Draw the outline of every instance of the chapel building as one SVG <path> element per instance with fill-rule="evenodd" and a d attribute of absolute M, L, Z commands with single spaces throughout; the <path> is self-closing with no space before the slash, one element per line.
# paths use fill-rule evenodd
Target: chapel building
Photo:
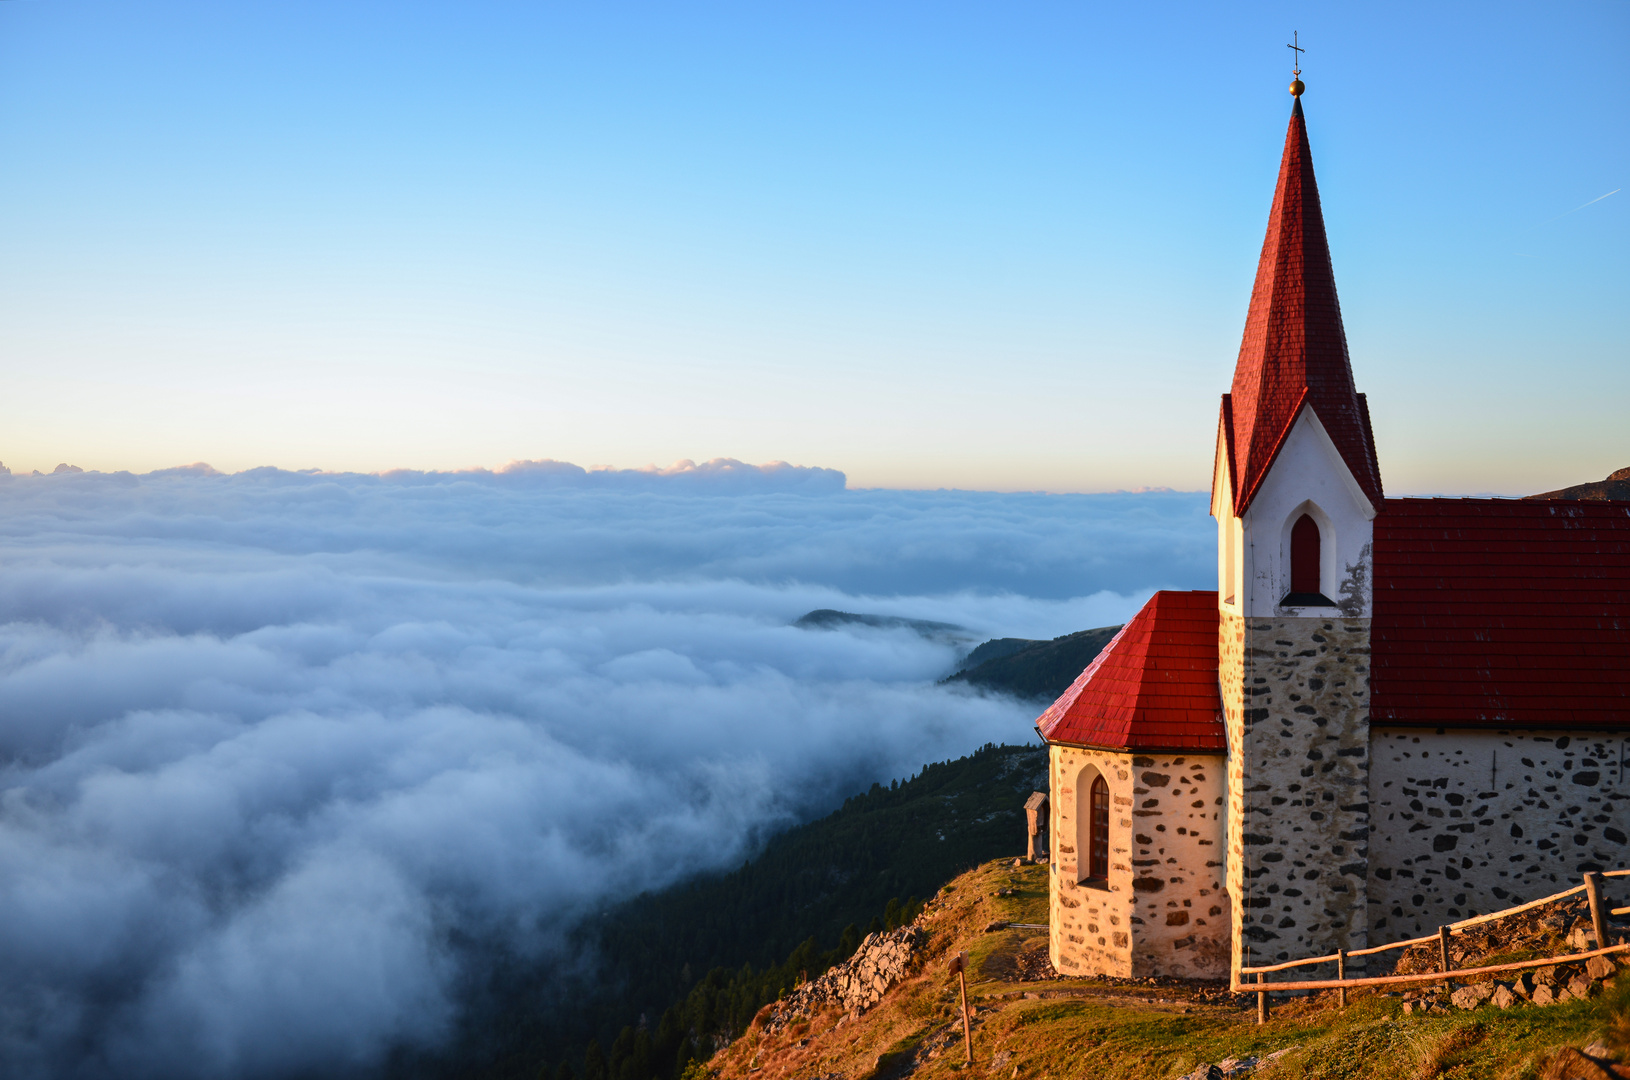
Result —
<path fill-rule="evenodd" d="M 1051 962 L 1064 975 L 1228 977 L 1240 968 L 1418 936 L 1454 919 L 1507 907 L 1577 884 L 1583 871 L 1630 866 L 1630 502 L 1533 499 L 1386 498 L 1366 403 L 1352 376 L 1300 97 L 1296 97 L 1233 382 L 1220 401 L 1211 507 L 1218 529 L 1218 590 L 1157 593 L 1036 723 L 1049 748 Z"/>

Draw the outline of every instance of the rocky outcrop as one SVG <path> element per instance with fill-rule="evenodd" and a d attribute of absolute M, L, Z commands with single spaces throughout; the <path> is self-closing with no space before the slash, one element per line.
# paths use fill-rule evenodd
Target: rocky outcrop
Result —
<path fill-rule="evenodd" d="M 896 930 L 868 935 L 850 959 L 835 966 L 815 980 L 802 984 L 783 1000 L 772 1005 L 765 1023 L 766 1031 L 777 1032 L 799 1016 L 809 1016 L 826 1009 L 835 1008 L 852 1013 L 864 1012 L 880 1001 L 886 992 L 911 972 L 930 934 L 917 926 L 905 926 Z"/>

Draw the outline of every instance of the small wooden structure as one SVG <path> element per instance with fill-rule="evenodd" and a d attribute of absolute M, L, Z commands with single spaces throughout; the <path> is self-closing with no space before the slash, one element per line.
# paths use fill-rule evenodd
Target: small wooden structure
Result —
<path fill-rule="evenodd" d="M 1047 845 L 1043 831 L 1046 825 L 1047 793 L 1035 791 L 1028 799 L 1024 806 L 1028 821 L 1027 851 L 1026 858 L 1033 863 L 1038 857 L 1047 855 Z"/>

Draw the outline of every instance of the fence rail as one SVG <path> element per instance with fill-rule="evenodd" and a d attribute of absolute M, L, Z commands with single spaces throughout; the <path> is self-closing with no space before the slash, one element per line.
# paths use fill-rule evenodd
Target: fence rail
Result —
<path fill-rule="evenodd" d="M 1630 952 L 1630 944 L 1610 945 L 1605 915 L 1630 914 L 1630 907 L 1607 909 L 1601 898 L 1601 881 L 1605 878 L 1630 877 L 1630 869 L 1588 873 L 1582 884 L 1536 900 L 1488 914 L 1471 917 L 1440 927 L 1437 934 L 1366 948 L 1274 964 L 1239 968 L 1230 980 L 1233 992 L 1257 991 L 1259 1023 L 1266 1022 L 1268 994 L 1274 991 L 1304 991 L 1334 989 L 1341 991 L 1341 1005 L 1345 1006 L 1347 989 L 1448 981 L 1473 976 L 1523 970 L 1591 959 L 1600 956 Z M 1597 949 L 1583 952 L 1500 965 L 1451 969 L 1448 957 L 1448 945 L 1451 934 L 1464 932 L 1471 927 L 1507 918 L 1582 892 L 1588 896 Z M 1440 946 L 1440 971 L 1414 974 L 1348 978 L 1345 972 L 1348 959 L 1435 942 Z M 1267 982 L 1264 975 L 1322 963 L 1337 963 L 1338 977 L 1334 979 Z M 1242 975 L 1256 975 L 1255 984 L 1241 983 Z"/>

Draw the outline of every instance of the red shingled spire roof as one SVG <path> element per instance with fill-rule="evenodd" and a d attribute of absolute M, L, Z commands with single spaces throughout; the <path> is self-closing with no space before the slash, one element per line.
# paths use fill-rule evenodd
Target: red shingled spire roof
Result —
<path fill-rule="evenodd" d="M 1224 399 L 1235 513 L 1244 514 L 1302 408 L 1312 408 L 1359 485 L 1379 512 L 1382 490 L 1364 397 L 1355 392 L 1300 97 L 1291 115 L 1279 176 L 1231 391 Z"/>

